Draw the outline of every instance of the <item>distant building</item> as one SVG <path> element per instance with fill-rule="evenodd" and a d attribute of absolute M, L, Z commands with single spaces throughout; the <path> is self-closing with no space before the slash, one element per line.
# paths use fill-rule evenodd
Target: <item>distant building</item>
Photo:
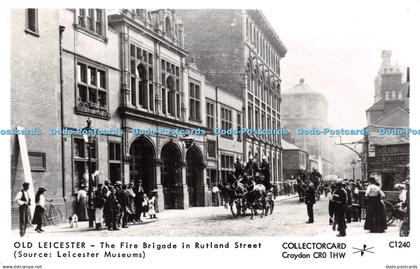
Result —
<path fill-rule="evenodd" d="M 282 97 L 283 102 L 282 106 L 283 126 L 285 128 L 290 129 L 290 135 L 284 137 L 284 139 L 294 144 L 300 148 L 306 151 L 316 159 L 320 159 L 318 166 L 324 176 L 332 173 L 334 160 L 333 156 L 332 141 L 331 137 L 320 135 L 307 135 L 299 134 L 299 129 L 316 129 L 321 130 L 329 127 L 328 120 L 328 103 L 324 95 L 312 89 L 306 84 L 304 79 L 300 79 L 299 83 L 283 92 Z"/>
<path fill-rule="evenodd" d="M 380 134 L 380 129 L 393 129 L 400 130 L 409 127 L 409 69 L 405 72 L 400 66 L 391 64 L 391 51 L 383 50 L 382 55 L 383 61 L 375 79 L 375 102 L 371 107 L 366 110 L 367 123 L 371 134 L 365 137 L 367 143 L 366 147 L 369 154 L 367 165 L 368 173 L 369 177 L 374 177 L 381 183 L 384 190 L 392 190 L 395 184 L 404 181 L 409 175 L 409 154 L 410 148 L 408 135 L 387 134 L 383 135 Z"/>
<path fill-rule="evenodd" d="M 368 125 L 373 124 L 386 115 L 395 112 L 396 108 L 399 108 L 409 113 L 409 104 L 408 100 L 409 96 L 409 85 L 406 81 L 406 76 L 409 72 L 405 73 L 402 67 L 398 65 L 392 65 L 391 60 L 392 52 L 388 50 L 384 50 L 382 53 L 382 58 L 383 60 L 381 66 L 375 79 L 375 90 L 374 103 L 371 107 L 367 109 L 366 113 Z M 398 120 L 396 117 L 395 119 L 396 123 Z"/>

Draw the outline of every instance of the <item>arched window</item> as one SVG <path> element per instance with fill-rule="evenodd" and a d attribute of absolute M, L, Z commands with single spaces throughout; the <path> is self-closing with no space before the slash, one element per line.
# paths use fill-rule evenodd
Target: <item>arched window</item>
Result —
<path fill-rule="evenodd" d="M 136 75 L 138 78 L 138 88 L 137 86 L 138 92 L 138 102 L 141 107 L 146 108 L 147 108 L 148 104 L 147 99 L 147 71 L 144 65 L 145 64 L 139 63 L 136 69 Z"/>
<path fill-rule="evenodd" d="M 166 34 L 170 37 L 172 37 L 173 36 L 172 25 L 171 21 L 169 17 L 166 17 L 165 24 Z"/>
<path fill-rule="evenodd" d="M 130 44 L 130 78 L 131 100 L 131 105 L 134 107 L 138 107 L 152 111 L 154 110 L 154 100 L 153 77 L 153 54 L 133 44 Z"/>

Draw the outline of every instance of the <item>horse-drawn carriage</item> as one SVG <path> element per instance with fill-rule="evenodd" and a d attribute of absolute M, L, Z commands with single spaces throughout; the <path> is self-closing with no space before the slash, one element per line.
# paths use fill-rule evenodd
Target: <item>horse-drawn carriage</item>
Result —
<path fill-rule="evenodd" d="M 263 183 L 263 176 L 257 174 L 255 178 L 245 175 L 242 178 L 238 179 L 233 175 L 231 173 L 229 182 L 224 185 L 219 184 L 219 188 L 221 192 L 223 200 L 229 207 L 233 216 L 245 216 L 248 209 L 251 211 L 251 219 L 257 214 L 257 210 L 261 210 L 261 217 L 269 215 L 268 213 L 272 214 L 274 209 L 274 202 L 272 188 L 267 188 Z"/>

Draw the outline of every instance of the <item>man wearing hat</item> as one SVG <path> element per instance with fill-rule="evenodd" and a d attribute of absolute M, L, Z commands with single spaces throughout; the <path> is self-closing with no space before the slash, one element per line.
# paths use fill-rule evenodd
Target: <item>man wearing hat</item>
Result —
<path fill-rule="evenodd" d="M 145 218 L 145 216 L 146 211 L 144 210 L 143 209 L 144 196 L 145 192 L 143 187 L 142 184 L 142 180 L 140 179 L 138 179 L 138 187 L 136 188 L 135 207 L 136 211 L 135 212 L 135 219 L 136 221 L 141 223 L 141 214 L 143 213 Z"/>
<path fill-rule="evenodd" d="M 336 228 L 339 232 L 338 237 L 342 237 L 346 236 L 346 213 L 348 202 L 347 193 L 343 186 L 342 182 L 337 182 L 336 185 L 336 191 L 334 192 L 332 200 L 334 204 L 334 220 L 338 227 Z"/>
<path fill-rule="evenodd" d="M 19 223 L 20 235 L 22 238 L 25 234 L 28 221 L 28 209 L 31 203 L 31 200 L 28 193 L 29 185 L 31 185 L 27 182 L 22 183 L 22 190 L 18 192 L 15 198 L 15 203 L 16 201 L 19 206 Z"/>
<path fill-rule="evenodd" d="M 311 183 L 308 179 L 306 182 L 306 186 L 305 203 L 307 207 L 308 221 L 305 223 L 309 224 L 314 223 L 313 205 L 316 203 L 315 196 L 315 192 L 313 183 Z"/>
<path fill-rule="evenodd" d="M 122 226 L 123 210 L 124 209 L 123 205 L 124 201 L 123 203 L 124 196 L 123 198 L 122 182 L 120 181 L 116 181 L 115 184 L 115 195 L 117 203 L 116 219 L 117 227 L 121 227 Z"/>

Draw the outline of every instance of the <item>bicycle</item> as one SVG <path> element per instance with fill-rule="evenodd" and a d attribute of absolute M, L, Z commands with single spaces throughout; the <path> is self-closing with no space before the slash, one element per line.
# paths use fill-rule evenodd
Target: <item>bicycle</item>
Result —
<path fill-rule="evenodd" d="M 45 213 L 46 218 L 49 223 L 55 226 L 62 222 L 62 214 L 61 210 L 56 207 L 52 204 L 53 200 L 54 199 L 48 200 L 46 198 L 46 201 L 50 203 Z"/>

